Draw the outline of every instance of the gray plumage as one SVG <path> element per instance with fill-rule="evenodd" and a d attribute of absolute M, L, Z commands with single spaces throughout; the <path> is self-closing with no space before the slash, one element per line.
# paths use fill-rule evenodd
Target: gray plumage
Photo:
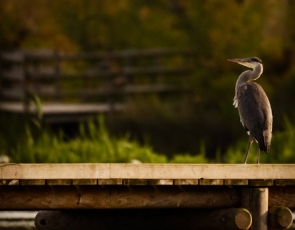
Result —
<path fill-rule="evenodd" d="M 272 134 L 272 122 L 273 120 L 271 107 L 270 103 L 266 94 L 260 85 L 253 81 L 259 78 L 263 71 L 263 67 L 262 63 L 260 59 L 256 57 L 250 57 L 252 58 L 237 59 L 239 58 L 228 59 L 229 61 L 234 62 L 248 67 L 253 69 L 252 71 L 250 70 L 244 71 L 239 77 L 236 83 L 235 92 L 234 102 L 234 106 L 238 108 L 239 113 L 241 122 L 244 127 L 249 135 L 249 139 L 245 157 L 243 162 L 246 163 L 250 148 L 254 139 L 258 143 L 259 147 L 257 158 L 257 163 L 259 163 L 260 157 L 260 151 L 269 152 L 271 142 Z"/>

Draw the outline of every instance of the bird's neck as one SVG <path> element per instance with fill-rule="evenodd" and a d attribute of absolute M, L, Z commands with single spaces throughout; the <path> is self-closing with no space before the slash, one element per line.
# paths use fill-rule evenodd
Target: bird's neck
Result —
<path fill-rule="evenodd" d="M 263 71 L 263 65 L 259 63 L 258 63 L 256 67 L 251 71 L 251 70 L 244 71 L 239 77 L 236 84 L 236 91 L 243 83 L 253 81 L 258 79 L 261 75 Z"/>

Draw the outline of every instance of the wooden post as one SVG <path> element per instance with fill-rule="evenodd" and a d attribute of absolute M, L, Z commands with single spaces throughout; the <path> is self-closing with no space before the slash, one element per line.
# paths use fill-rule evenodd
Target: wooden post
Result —
<path fill-rule="evenodd" d="M 267 230 L 267 226 L 268 206 L 268 188 L 244 188 L 242 191 L 242 206 L 250 211 L 252 215 L 253 221 L 251 229 L 254 230 Z"/>
<path fill-rule="evenodd" d="M 61 60 L 59 52 L 56 50 L 55 49 L 53 56 L 54 54 L 54 61 L 55 77 L 55 94 L 54 98 L 55 102 L 60 102 L 61 100 L 61 69 Z"/>
<path fill-rule="evenodd" d="M 115 229 L 117 230 L 122 229 L 134 230 L 138 229 L 145 230 L 155 229 L 164 230 L 176 230 L 180 229 L 193 230 L 200 229 L 221 230 L 225 229 L 230 230 L 236 230 L 247 229 L 251 226 L 252 218 L 250 213 L 248 210 L 241 208 L 236 209 L 232 208 L 231 209 L 209 210 L 183 209 L 141 209 L 109 210 L 61 211 L 42 211 L 38 213 L 35 219 L 35 225 L 38 230 L 71 229 L 71 230 L 98 229 L 104 230 Z"/>
<path fill-rule="evenodd" d="M 277 207 L 270 207 L 268 213 L 268 229 L 287 229 L 291 226 L 293 222 L 293 218 L 291 210 L 288 208 L 283 206 L 279 206 Z"/>

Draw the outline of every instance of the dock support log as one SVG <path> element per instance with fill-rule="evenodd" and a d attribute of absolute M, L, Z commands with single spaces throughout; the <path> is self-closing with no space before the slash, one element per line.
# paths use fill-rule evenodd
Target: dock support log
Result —
<path fill-rule="evenodd" d="M 291 226 L 293 222 L 293 218 L 291 210 L 288 208 L 283 206 L 279 206 L 277 207 L 270 207 L 268 211 L 268 229 L 287 229 Z"/>
<path fill-rule="evenodd" d="M 230 209 L 208 210 L 186 209 L 143 209 L 139 210 L 134 209 L 120 210 L 93 210 L 51 211 L 40 211 L 35 218 L 35 225 L 38 230 L 70 229 L 73 230 L 96 229 L 105 230 L 117 230 L 122 229 L 135 230 L 139 229 L 144 230 L 156 229 L 163 230 L 177 230 L 181 229 L 192 230 L 215 229 L 221 230 L 225 229 L 230 230 L 236 230 L 247 229 L 251 226 L 252 220 L 250 212 L 244 208 Z"/>
<path fill-rule="evenodd" d="M 253 218 L 252 222 L 252 226 L 251 229 L 254 230 L 266 230 L 268 229 L 267 225 L 268 213 L 268 194 L 269 196 L 268 188 L 243 188 L 242 193 L 242 207 L 243 207 L 247 209 L 251 212 Z"/>
<path fill-rule="evenodd" d="M 0 209 L 7 210 L 48 210 L 53 209 L 57 210 L 64 209 L 119 209 L 142 208 L 201 208 L 210 209 L 225 208 L 240 207 L 240 190 L 227 187 L 213 187 L 167 186 L 0 186 Z"/>

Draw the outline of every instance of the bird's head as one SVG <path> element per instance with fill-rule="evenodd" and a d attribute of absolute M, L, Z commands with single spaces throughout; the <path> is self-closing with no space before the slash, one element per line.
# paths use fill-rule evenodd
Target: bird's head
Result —
<path fill-rule="evenodd" d="M 257 57 L 251 57 L 247 58 L 231 58 L 227 60 L 233 62 L 234 62 L 239 64 L 253 69 L 257 67 L 258 65 L 262 65 L 262 60 Z"/>

